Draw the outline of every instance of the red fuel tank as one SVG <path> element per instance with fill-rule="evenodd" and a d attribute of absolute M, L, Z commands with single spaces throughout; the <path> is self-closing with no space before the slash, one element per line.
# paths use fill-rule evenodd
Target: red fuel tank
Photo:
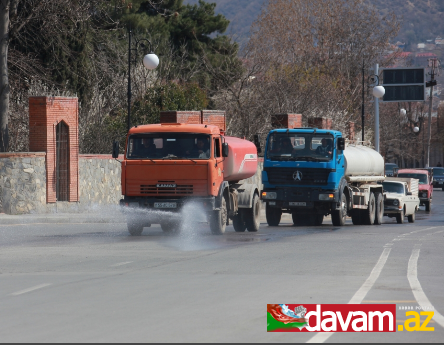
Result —
<path fill-rule="evenodd" d="M 256 174 L 257 168 L 257 150 L 255 145 L 249 141 L 234 137 L 225 137 L 225 141 L 228 145 L 229 149 L 228 157 L 225 158 L 224 163 L 224 181 L 237 181 L 248 178 Z"/>

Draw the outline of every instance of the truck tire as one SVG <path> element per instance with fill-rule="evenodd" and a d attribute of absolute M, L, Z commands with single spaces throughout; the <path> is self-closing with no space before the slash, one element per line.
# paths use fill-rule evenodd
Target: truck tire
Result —
<path fill-rule="evenodd" d="M 363 221 L 362 222 L 363 217 L 362 210 L 358 209 L 355 209 L 351 212 L 351 216 L 353 225 L 362 225 Z"/>
<path fill-rule="evenodd" d="M 430 212 L 431 208 L 431 202 L 430 200 L 425 203 L 425 208 L 426 212 Z"/>
<path fill-rule="evenodd" d="M 374 193 L 370 191 L 370 195 L 368 203 L 368 207 L 365 211 L 364 223 L 367 225 L 373 225 L 375 221 L 376 202 Z"/>
<path fill-rule="evenodd" d="M 128 220 L 127 223 L 127 227 L 129 232 L 131 236 L 139 236 L 142 234 L 144 226 L 143 225 L 140 221 L 130 220 Z"/>
<path fill-rule="evenodd" d="M 400 213 L 396 214 L 396 219 L 398 224 L 403 224 L 405 219 L 405 210 L 403 207 L 403 209 Z"/>
<path fill-rule="evenodd" d="M 375 192 L 375 203 L 376 207 L 375 212 L 375 216 L 374 225 L 381 225 L 383 220 L 384 208 L 384 201 L 383 197 L 381 193 L 377 192 L 376 194 Z"/>
<path fill-rule="evenodd" d="M 341 206 L 340 210 L 335 210 L 333 211 L 331 216 L 332 220 L 332 224 L 335 226 L 344 226 L 345 224 L 346 219 L 347 215 L 347 199 L 344 193 L 342 193 L 340 202 Z"/>
<path fill-rule="evenodd" d="M 226 202 L 225 197 L 222 197 L 220 208 L 220 210 L 212 211 L 212 212 L 209 216 L 210 228 L 212 233 L 216 235 L 221 235 L 225 233 L 227 218 L 227 213 Z"/>
<path fill-rule="evenodd" d="M 244 218 L 243 209 L 239 209 L 238 214 L 234 216 L 232 220 L 234 229 L 237 232 L 245 232 L 246 228 L 247 228 L 246 223 L 244 220 Z"/>
<path fill-rule="evenodd" d="M 282 214 L 282 210 L 277 208 L 271 208 L 267 203 L 266 208 L 266 219 L 269 226 L 278 226 L 280 222 Z"/>
<path fill-rule="evenodd" d="M 178 233 L 180 230 L 180 224 L 177 222 L 169 221 L 165 221 L 160 224 L 163 232 L 166 233 L 172 234 L 174 233 Z"/>
<path fill-rule="evenodd" d="M 245 221 L 247 228 L 248 232 L 256 232 L 259 230 L 260 224 L 260 211 L 261 207 L 260 200 L 258 194 L 255 193 L 253 197 L 252 203 L 252 207 L 244 210 L 245 214 Z"/>
<path fill-rule="evenodd" d="M 410 223 L 414 223 L 416 218 L 416 209 L 415 209 L 413 214 L 408 216 L 408 222 Z"/>

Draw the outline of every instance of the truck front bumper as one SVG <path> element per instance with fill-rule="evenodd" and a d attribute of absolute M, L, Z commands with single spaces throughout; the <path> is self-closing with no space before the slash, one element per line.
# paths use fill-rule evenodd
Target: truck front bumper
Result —
<path fill-rule="evenodd" d="M 261 193 L 261 199 L 273 208 L 288 209 L 294 211 L 301 211 L 301 213 L 311 210 L 320 211 L 320 213 L 328 212 L 340 208 L 339 201 L 339 191 L 321 190 L 323 189 L 294 188 L 288 187 L 290 188 L 266 189 L 261 192 L 271 193 L 276 193 L 276 198 L 272 199 L 263 197 Z M 333 196 L 331 199 L 329 195 Z"/>
<path fill-rule="evenodd" d="M 120 200 L 120 206 L 124 209 L 135 211 L 138 210 L 142 212 L 150 211 L 160 213 L 168 212 L 171 213 L 180 213 L 185 206 L 186 205 L 194 204 L 202 210 L 206 212 L 215 210 L 217 209 L 215 204 L 216 198 L 212 196 L 208 197 L 186 197 L 178 199 L 143 197 L 130 197 L 126 196 L 125 198 Z"/>

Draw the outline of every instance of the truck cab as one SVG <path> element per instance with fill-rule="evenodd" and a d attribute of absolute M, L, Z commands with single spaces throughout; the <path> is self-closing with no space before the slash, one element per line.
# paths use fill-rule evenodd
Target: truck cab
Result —
<path fill-rule="evenodd" d="M 425 207 L 426 212 L 430 212 L 432 203 L 433 195 L 433 177 L 431 172 L 426 169 L 400 169 L 395 172 L 395 176 L 399 177 L 419 179 L 419 193 L 418 191 L 420 201 L 420 205 Z"/>
<path fill-rule="evenodd" d="M 338 146 L 338 139 L 342 139 L 342 133 L 337 131 L 312 128 L 299 128 L 297 129 L 276 129 L 271 131 L 267 138 L 264 157 L 264 168 L 262 174 L 263 185 L 262 198 L 266 203 L 267 221 L 271 224 L 278 225 L 283 212 L 291 213 L 295 224 L 300 223 L 305 220 L 312 225 L 321 225 L 324 215 L 329 214 L 332 209 L 336 209 L 341 199 L 340 186 L 344 172 L 344 158 L 342 150 Z"/>

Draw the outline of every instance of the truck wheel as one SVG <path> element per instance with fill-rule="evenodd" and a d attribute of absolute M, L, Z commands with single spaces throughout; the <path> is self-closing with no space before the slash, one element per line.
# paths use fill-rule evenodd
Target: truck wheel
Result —
<path fill-rule="evenodd" d="M 373 192 L 371 192 L 370 195 L 368 205 L 367 211 L 366 209 L 365 214 L 365 224 L 368 225 L 373 225 L 375 221 L 375 217 L 376 205 L 375 196 Z"/>
<path fill-rule="evenodd" d="M 133 221 L 129 220 L 127 222 L 127 227 L 130 234 L 130 235 L 135 236 L 139 236 L 141 235 L 143 231 L 143 227 L 144 227 L 142 223 L 137 221 L 131 220 Z"/>
<path fill-rule="evenodd" d="M 416 209 L 415 209 L 413 214 L 408 216 L 408 222 L 410 223 L 414 223 L 416 218 Z"/>
<path fill-rule="evenodd" d="M 426 212 L 430 212 L 431 208 L 431 202 L 430 200 L 425 203 L 425 208 Z"/>
<path fill-rule="evenodd" d="M 377 192 L 376 194 L 375 192 L 375 203 L 376 207 L 375 212 L 375 219 L 374 224 L 377 225 L 381 225 L 382 223 L 384 211 L 384 201 L 383 197 L 381 193 Z"/>
<path fill-rule="evenodd" d="M 180 228 L 180 224 L 177 222 L 169 221 L 165 221 L 160 224 L 163 232 L 166 233 L 177 233 L 180 231 L 179 226 Z"/>
<path fill-rule="evenodd" d="M 227 218 L 227 214 L 226 201 L 224 197 L 222 197 L 221 206 L 220 205 L 220 210 L 214 211 L 210 214 L 209 218 L 211 232 L 216 235 L 220 235 L 224 233 L 225 233 Z"/>
<path fill-rule="evenodd" d="M 404 208 L 400 213 L 396 214 L 396 219 L 398 224 L 403 224 L 405 219 L 405 215 Z"/>
<path fill-rule="evenodd" d="M 245 231 L 247 227 L 245 222 L 244 220 L 243 209 L 239 209 L 238 213 L 237 215 L 233 217 L 232 222 L 233 220 L 233 226 L 235 231 L 238 232 L 243 232 Z"/>
<path fill-rule="evenodd" d="M 362 225 L 362 213 L 360 209 L 355 209 L 351 212 L 351 216 L 353 225 Z"/>
<path fill-rule="evenodd" d="M 260 201 L 258 194 L 255 193 L 253 199 L 252 204 L 252 208 L 250 209 L 246 209 L 244 210 L 245 214 L 245 221 L 247 228 L 248 232 L 256 232 L 259 230 L 260 224 L 260 210 L 261 206 Z"/>
<path fill-rule="evenodd" d="M 339 210 L 335 210 L 333 211 L 331 216 L 332 220 L 332 224 L 335 226 L 344 226 L 345 224 L 346 219 L 347 215 L 347 199 L 344 193 L 341 196 L 341 202 L 340 200 L 341 207 Z"/>
<path fill-rule="evenodd" d="M 282 214 L 282 210 L 277 208 L 271 208 L 267 203 L 266 208 L 266 219 L 269 226 L 278 226 L 280 222 Z"/>

